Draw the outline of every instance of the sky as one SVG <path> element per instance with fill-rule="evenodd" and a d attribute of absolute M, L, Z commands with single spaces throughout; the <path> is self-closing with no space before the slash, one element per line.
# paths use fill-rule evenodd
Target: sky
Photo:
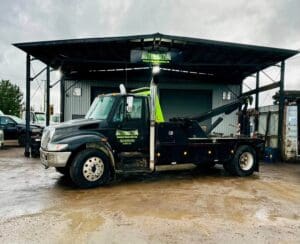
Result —
<path fill-rule="evenodd" d="M 300 50 L 300 0 L 229 0 L 225 1 L 211 0 L 95 0 L 62 0 L 58 1 L 44 0 L 1 0 L 0 5 L 0 79 L 7 79 L 18 85 L 25 93 L 25 53 L 13 46 L 12 43 L 35 41 L 78 38 L 115 36 L 124 35 L 147 34 L 159 32 L 165 34 L 193 37 L 216 40 L 268 46 Z M 300 89 L 300 54 L 286 61 L 285 89 Z M 32 103 L 35 109 L 39 110 L 43 108 L 45 73 L 32 83 Z M 51 90 L 51 102 L 55 105 L 54 109 L 58 113 L 59 105 L 59 87 L 57 86 Z M 260 105 L 271 104 L 274 91 L 262 93 Z M 32 74 L 37 73 L 44 66 L 37 61 L 33 61 Z M 245 81 L 245 90 L 254 87 L 255 79 L 250 78 Z M 278 69 L 272 68 L 267 71 L 274 79 L 278 79 Z M 52 72 L 51 77 L 52 82 L 56 81 L 59 77 L 58 73 Z M 270 83 L 266 77 L 262 75 L 262 84 Z"/>

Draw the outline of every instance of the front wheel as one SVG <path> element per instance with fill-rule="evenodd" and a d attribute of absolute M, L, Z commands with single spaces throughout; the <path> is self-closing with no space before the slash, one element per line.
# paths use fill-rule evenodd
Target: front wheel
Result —
<path fill-rule="evenodd" d="M 95 187 L 106 184 L 109 180 L 110 173 L 109 164 L 109 160 L 107 156 L 102 152 L 98 150 L 94 149 L 85 149 L 77 154 L 72 163 L 70 169 L 70 175 L 72 180 L 78 187 L 83 188 L 90 188 Z"/>
<path fill-rule="evenodd" d="M 242 176 L 240 177 L 252 175 L 256 167 L 257 162 L 255 150 L 250 146 L 247 145 L 239 146 L 232 160 L 223 164 L 226 171 L 233 175 Z"/>

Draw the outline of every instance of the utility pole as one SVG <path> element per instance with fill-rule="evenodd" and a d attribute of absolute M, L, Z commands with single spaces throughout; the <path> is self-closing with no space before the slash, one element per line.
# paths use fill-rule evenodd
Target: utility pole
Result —
<path fill-rule="evenodd" d="M 256 85 L 255 102 L 255 121 L 254 119 L 255 126 L 255 130 L 253 131 L 258 132 L 259 122 L 259 116 L 258 112 L 259 108 L 259 83 L 260 79 L 259 72 L 257 72 L 256 75 Z"/>

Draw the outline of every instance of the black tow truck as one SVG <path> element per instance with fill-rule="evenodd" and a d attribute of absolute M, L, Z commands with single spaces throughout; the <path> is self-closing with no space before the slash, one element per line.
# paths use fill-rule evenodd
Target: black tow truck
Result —
<path fill-rule="evenodd" d="M 149 89 L 139 89 L 127 94 L 124 86 L 120 85 L 120 93 L 103 95 L 98 96 L 92 104 L 84 119 L 72 120 L 58 125 L 46 127 L 42 135 L 40 152 L 41 162 L 46 168 L 53 167 L 63 174 L 70 176 L 73 182 L 81 188 L 88 188 L 102 185 L 114 179 L 117 174 L 128 173 L 148 173 L 168 169 L 173 169 L 188 166 L 212 167 L 217 163 L 223 165 L 226 171 L 233 175 L 240 176 L 248 176 L 259 170 L 259 159 L 264 150 L 264 141 L 256 138 L 242 137 L 215 137 L 209 136 L 209 132 L 222 121 L 221 116 L 206 133 L 200 127 L 199 122 L 218 115 L 231 113 L 240 107 L 245 106 L 241 111 L 246 111 L 249 98 L 242 97 L 233 102 L 193 118 L 174 118 L 167 122 L 164 121 L 157 94 L 157 85 L 156 76 L 153 75 Z"/>

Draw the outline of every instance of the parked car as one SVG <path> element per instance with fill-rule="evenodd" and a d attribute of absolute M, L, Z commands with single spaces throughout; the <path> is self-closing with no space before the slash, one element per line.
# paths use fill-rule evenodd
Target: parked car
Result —
<path fill-rule="evenodd" d="M 15 116 L 11 115 L 1 115 L 0 118 L 0 129 L 2 129 L 4 133 L 4 136 L 5 140 L 18 140 L 18 141 L 21 146 L 25 146 L 25 127 L 26 129 L 25 121 Z M 32 125 L 31 123 L 30 128 L 30 132 L 31 136 L 41 136 L 43 129 L 43 127 L 38 125 Z"/>

